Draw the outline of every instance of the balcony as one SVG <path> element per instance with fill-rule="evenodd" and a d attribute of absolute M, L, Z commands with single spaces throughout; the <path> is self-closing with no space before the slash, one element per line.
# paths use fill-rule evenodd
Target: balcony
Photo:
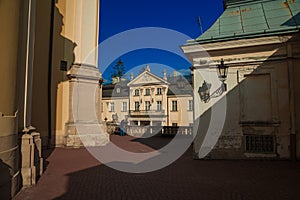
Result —
<path fill-rule="evenodd" d="M 138 117 L 143 116 L 166 116 L 165 110 L 137 110 L 139 111 L 135 110 L 130 110 L 129 112 L 129 116 L 131 117 L 136 116 L 140 116 Z"/>

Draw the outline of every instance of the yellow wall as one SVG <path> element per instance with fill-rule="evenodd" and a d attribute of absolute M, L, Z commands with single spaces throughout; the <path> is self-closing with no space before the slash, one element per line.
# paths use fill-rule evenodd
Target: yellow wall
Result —
<path fill-rule="evenodd" d="M 187 96 L 178 95 L 173 97 L 168 97 L 168 126 L 172 126 L 172 123 L 177 123 L 178 126 L 190 126 L 191 123 L 193 123 L 193 109 L 192 111 L 188 110 L 189 103 L 189 99 L 190 100 L 194 99 L 192 97 L 187 95 Z M 172 111 L 172 101 L 177 101 L 177 111 Z"/>
<path fill-rule="evenodd" d="M 107 121 L 112 121 L 112 116 L 113 114 L 117 114 L 118 116 L 118 122 L 122 121 L 128 114 L 130 108 L 129 107 L 129 98 L 116 98 L 112 99 L 108 98 L 103 98 L 101 102 L 102 102 L 103 107 L 103 111 L 101 114 L 102 118 L 102 121 L 106 121 L 103 119 L 107 118 Z M 122 109 L 122 102 L 127 102 L 127 112 L 123 112 Z M 110 103 L 113 102 L 114 102 L 115 106 L 115 111 L 113 112 L 110 111 Z"/>
<path fill-rule="evenodd" d="M 0 47 L 1 69 L 0 78 L 0 93 L 1 91 L 0 100 L 0 178 L 0 199 L 9 199 L 16 194 L 20 187 L 20 178 L 19 174 L 20 170 L 19 166 L 18 139 L 18 128 L 17 118 L 20 113 L 18 113 L 17 80 L 17 63 L 18 53 L 19 15 L 21 4 L 21 2 L 17 0 L 1 0 L 0 13 L 2 30 L 0 33 L 1 46 Z"/>

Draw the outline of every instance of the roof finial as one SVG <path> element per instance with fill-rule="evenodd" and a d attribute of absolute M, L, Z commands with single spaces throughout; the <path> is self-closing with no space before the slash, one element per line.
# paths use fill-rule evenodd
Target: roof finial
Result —
<path fill-rule="evenodd" d="M 146 71 L 150 72 L 150 66 L 148 65 L 146 65 Z"/>

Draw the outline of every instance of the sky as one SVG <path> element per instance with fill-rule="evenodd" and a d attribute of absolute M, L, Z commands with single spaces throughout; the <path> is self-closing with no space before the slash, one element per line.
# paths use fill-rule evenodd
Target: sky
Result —
<path fill-rule="evenodd" d="M 207 30 L 223 12 L 223 0 L 217 0 L 150 0 L 100 0 L 100 14 L 99 47 L 99 68 L 103 75 L 104 79 L 109 80 L 112 72 L 112 68 L 120 58 L 124 63 L 125 69 L 128 75 L 132 71 L 136 77 L 139 71 L 148 64 L 150 64 L 151 71 L 157 75 L 162 77 L 162 71 L 166 69 L 168 74 L 175 70 L 186 73 L 191 65 L 182 52 L 179 46 L 185 44 L 186 40 L 190 39 L 194 39 L 201 35 L 201 29 L 198 22 L 198 15 L 200 18 L 203 31 Z"/>

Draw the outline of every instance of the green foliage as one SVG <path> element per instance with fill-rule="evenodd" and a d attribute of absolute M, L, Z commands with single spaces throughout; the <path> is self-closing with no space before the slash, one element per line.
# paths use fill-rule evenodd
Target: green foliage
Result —
<path fill-rule="evenodd" d="M 125 68 L 124 63 L 120 58 L 116 63 L 112 69 L 112 71 L 111 78 L 116 77 L 121 77 L 119 78 L 123 77 L 124 73 L 125 75 Z"/>

